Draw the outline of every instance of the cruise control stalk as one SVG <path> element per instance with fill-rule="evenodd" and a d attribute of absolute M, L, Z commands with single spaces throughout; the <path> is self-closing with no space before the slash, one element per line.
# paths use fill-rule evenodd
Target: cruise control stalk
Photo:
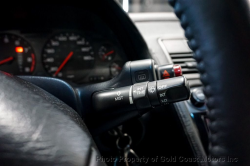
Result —
<path fill-rule="evenodd" d="M 190 95 L 190 91 L 188 82 L 184 76 L 167 79 L 147 82 L 137 83 L 133 85 L 99 91 L 94 93 L 92 97 L 92 106 L 95 116 L 95 121 L 91 120 L 92 127 L 90 130 L 92 134 L 97 134 L 103 131 L 104 127 L 106 129 L 119 125 L 128 120 L 137 117 L 139 117 L 143 114 L 149 111 L 153 108 L 167 104 L 185 100 L 189 99 Z"/>
<path fill-rule="evenodd" d="M 149 108 L 176 102 L 185 100 L 189 99 L 190 91 L 188 83 L 185 77 L 181 76 L 182 77 L 177 77 L 169 79 L 162 80 L 151 82 L 147 82 L 139 83 L 129 86 L 108 90 L 98 92 L 94 93 L 93 98 L 92 96 L 93 106 L 94 110 L 98 112 L 103 112 L 112 110 L 116 109 L 118 110 L 122 108 L 128 110 L 138 110 L 138 111 Z"/>

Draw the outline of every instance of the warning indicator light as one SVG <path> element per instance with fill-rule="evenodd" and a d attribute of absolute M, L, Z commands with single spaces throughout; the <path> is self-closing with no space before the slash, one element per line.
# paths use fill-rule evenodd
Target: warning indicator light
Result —
<path fill-rule="evenodd" d="M 23 47 L 16 47 L 15 50 L 17 53 L 23 53 Z"/>

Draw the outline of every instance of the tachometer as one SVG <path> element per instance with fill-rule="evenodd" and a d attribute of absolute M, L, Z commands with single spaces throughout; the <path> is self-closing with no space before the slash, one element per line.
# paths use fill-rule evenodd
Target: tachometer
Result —
<path fill-rule="evenodd" d="M 83 35 L 76 33 L 69 33 L 61 33 L 50 38 L 43 49 L 42 58 L 45 68 L 50 75 L 54 77 L 57 77 L 74 81 L 77 81 L 82 78 L 89 73 L 91 68 L 93 68 L 95 60 L 94 53 L 93 49 L 88 40 Z"/>
<path fill-rule="evenodd" d="M 0 34 L 0 70 L 16 75 L 30 75 L 34 71 L 35 65 L 35 56 L 34 51 L 29 43 L 24 39 L 17 35 L 4 33 L 5 34 Z"/>

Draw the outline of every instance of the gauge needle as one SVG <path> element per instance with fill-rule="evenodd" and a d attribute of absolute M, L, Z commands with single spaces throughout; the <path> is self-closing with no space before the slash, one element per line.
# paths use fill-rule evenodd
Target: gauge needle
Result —
<path fill-rule="evenodd" d="M 54 74 L 53 76 L 56 76 L 61 70 L 65 65 L 71 57 L 73 54 L 73 52 L 71 51 L 64 60 L 57 70 Z"/>
<path fill-rule="evenodd" d="M 0 65 L 1 65 L 8 62 L 13 60 L 14 58 L 13 57 L 9 57 L 5 59 L 0 61 Z"/>
<path fill-rule="evenodd" d="M 114 50 L 111 51 L 103 55 L 102 59 L 104 60 L 106 56 L 110 55 L 110 54 L 114 53 Z"/>

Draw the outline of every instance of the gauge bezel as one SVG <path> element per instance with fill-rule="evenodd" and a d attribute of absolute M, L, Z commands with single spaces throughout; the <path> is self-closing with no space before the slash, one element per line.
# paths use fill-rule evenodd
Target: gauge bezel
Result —
<path fill-rule="evenodd" d="M 13 74 L 16 75 L 34 75 L 35 71 L 36 73 L 37 63 L 37 54 L 34 48 L 34 47 L 29 40 L 30 39 L 28 39 L 23 35 L 22 34 L 11 31 L 2 31 L 1 33 L 0 31 L 0 35 L 12 35 L 17 37 L 18 38 L 19 38 L 24 41 L 25 44 L 29 47 L 30 47 L 30 49 L 31 55 L 30 55 L 32 59 L 31 66 L 32 67 L 29 67 L 34 69 L 28 73 Z"/>

